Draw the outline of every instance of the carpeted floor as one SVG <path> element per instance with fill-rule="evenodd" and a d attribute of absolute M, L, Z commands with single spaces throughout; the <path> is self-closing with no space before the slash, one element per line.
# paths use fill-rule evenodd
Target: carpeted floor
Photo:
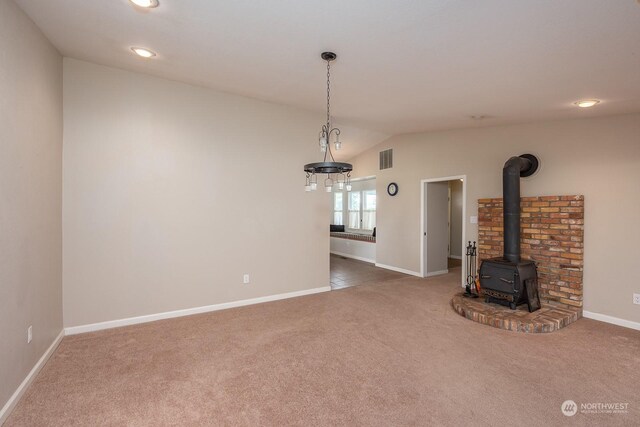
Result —
<path fill-rule="evenodd" d="M 75 426 L 116 425 L 143 426 L 184 425 L 360 425 L 364 426 L 431 425 L 471 426 L 476 425 L 639 425 L 640 417 L 640 332 L 585 319 L 553 334 L 525 335 L 476 324 L 455 314 L 448 300 L 457 289 L 458 270 L 447 275 L 426 280 L 410 277 L 287 300 L 70 337 L 66 337 L 6 423 L 10 426 Z M 569 418 L 560 413 L 561 402 L 571 399 L 578 403 L 628 403 L 628 414 L 581 414 Z"/>

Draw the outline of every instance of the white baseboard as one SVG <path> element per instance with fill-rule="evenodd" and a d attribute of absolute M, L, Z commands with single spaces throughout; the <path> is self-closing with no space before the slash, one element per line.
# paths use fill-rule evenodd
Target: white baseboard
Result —
<path fill-rule="evenodd" d="M 421 277 L 421 274 L 418 272 L 396 267 L 383 264 L 375 263 L 376 268 L 377 267 L 386 269 L 402 273 L 414 276 Z"/>
<path fill-rule="evenodd" d="M 592 312 L 583 310 L 583 317 L 604 322 L 620 326 L 637 330 L 640 330 L 640 322 L 636 322 L 618 318 L 611 316 Z"/>
<path fill-rule="evenodd" d="M 426 274 L 425 277 L 429 277 L 441 275 L 450 273 L 448 269 L 445 270 L 443 270 L 431 272 Z"/>
<path fill-rule="evenodd" d="M 26 377 L 0 411 L 0 425 L 2 425 L 7 419 L 29 386 L 54 352 L 65 335 L 64 331 L 63 329 L 50 346 L 41 357 Z"/>
<path fill-rule="evenodd" d="M 449 258 L 455 259 L 462 260 L 462 256 L 454 255 L 449 255 Z"/>
<path fill-rule="evenodd" d="M 248 299 L 186 309 L 140 316 L 96 323 L 65 328 L 65 335 L 72 335 L 126 326 L 166 319 L 216 311 L 273 301 L 291 298 L 324 292 L 331 291 L 331 286 L 325 286 L 311 289 Z"/>
<path fill-rule="evenodd" d="M 375 259 L 371 259 L 364 257 L 357 256 L 335 251 L 330 251 L 330 253 L 336 255 L 344 257 L 370 263 L 375 264 Z"/>

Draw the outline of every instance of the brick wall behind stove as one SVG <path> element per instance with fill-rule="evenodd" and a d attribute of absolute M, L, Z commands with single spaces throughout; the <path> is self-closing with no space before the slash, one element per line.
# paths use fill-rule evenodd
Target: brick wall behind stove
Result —
<path fill-rule="evenodd" d="M 582 308 L 583 298 L 584 202 L 584 196 L 544 196 L 521 198 L 521 248 L 522 258 L 535 261 L 538 266 L 540 299 Z M 478 200 L 478 260 L 503 256 L 503 198 Z"/>

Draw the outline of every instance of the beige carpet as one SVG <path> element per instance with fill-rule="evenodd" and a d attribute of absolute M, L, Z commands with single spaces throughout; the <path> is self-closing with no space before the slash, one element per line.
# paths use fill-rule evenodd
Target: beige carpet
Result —
<path fill-rule="evenodd" d="M 9 419 L 8 426 L 84 426 L 107 425 L 151 426 L 176 425 L 374 425 L 383 426 L 412 425 L 640 425 L 640 332 L 584 319 L 554 334 L 524 335 L 476 324 L 455 314 L 448 303 L 460 274 L 457 270 L 444 277 L 432 279 L 405 278 L 288 300 L 76 336 L 66 337 Z M 561 403 L 569 398 L 577 402 L 629 402 L 628 414 L 578 414 L 569 419 L 560 412 Z"/>

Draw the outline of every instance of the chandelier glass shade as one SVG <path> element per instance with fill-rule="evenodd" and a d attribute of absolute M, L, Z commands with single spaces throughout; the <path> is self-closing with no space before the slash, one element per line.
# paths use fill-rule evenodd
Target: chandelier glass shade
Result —
<path fill-rule="evenodd" d="M 340 129 L 331 127 L 330 104 L 330 66 L 332 61 L 336 59 L 336 54 L 332 52 L 324 52 L 321 56 L 327 63 L 327 119 L 326 123 L 322 125 L 318 140 L 320 151 L 324 153 L 323 160 L 320 162 L 305 164 L 304 169 L 306 176 L 305 192 L 314 191 L 317 189 L 317 175 L 326 175 L 324 182 L 324 188 L 326 192 L 332 192 L 334 185 L 340 190 L 345 189 L 350 192 L 351 186 L 350 174 L 353 168 L 351 164 L 342 162 L 336 162 L 333 155 L 332 148 L 332 144 L 335 150 L 340 150 L 342 146 L 340 139 Z"/>

